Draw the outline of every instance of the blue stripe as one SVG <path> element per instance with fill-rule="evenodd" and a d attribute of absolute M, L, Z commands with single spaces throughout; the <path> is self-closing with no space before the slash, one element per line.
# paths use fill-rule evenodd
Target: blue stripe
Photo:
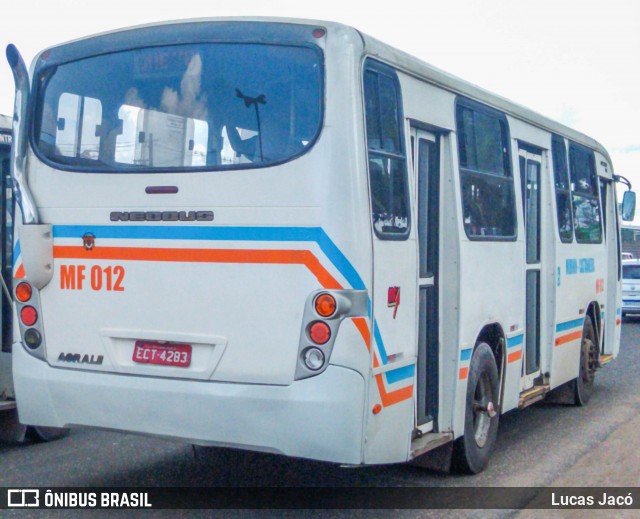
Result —
<path fill-rule="evenodd" d="M 522 344 L 523 342 L 524 334 L 521 334 L 507 339 L 507 348 L 510 348 L 518 346 Z"/>
<path fill-rule="evenodd" d="M 241 241 L 294 242 L 305 241 L 317 243 L 322 251 L 355 290 L 365 290 L 366 286 L 354 267 L 328 236 L 322 228 L 314 227 L 233 227 L 191 226 L 141 226 L 129 225 L 125 226 L 109 225 L 90 226 L 68 225 L 62 225 L 53 227 L 53 238 L 81 238 L 85 233 L 90 232 L 99 238 L 112 239 L 165 239 L 231 241 Z"/>
<path fill-rule="evenodd" d="M 13 258 L 13 267 L 17 266 L 16 265 L 17 260 L 19 257 L 21 253 L 20 241 L 18 240 L 17 240 L 14 248 L 13 255 L 12 260 Z"/>
<path fill-rule="evenodd" d="M 305 241 L 317 243 L 324 254 L 344 277 L 352 288 L 359 290 L 366 290 L 366 285 L 352 264 L 329 237 L 321 227 L 253 227 L 181 226 L 97 225 L 61 225 L 53 227 L 53 238 L 80 238 L 86 233 L 93 233 L 97 238 L 110 239 L 176 239 L 189 240 L 295 242 Z M 374 321 L 374 335 L 383 365 L 388 363 L 386 351 L 378 326 Z"/>
<path fill-rule="evenodd" d="M 473 350 L 472 348 L 468 348 L 470 349 L 461 350 L 460 356 L 460 360 L 462 361 L 466 361 L 470 360 L 472 355 Z"/>
<path fill-rule="evenodd" d="M 556 327 L 556 332 L 561 332 L 569 330 L 575 328 L 583 326 L 584 322 L 584 318 L 580 318 L 578 319 L 562 323 L 559 323 Z"/>
<path fill-rule="evenodd" d="M 387 383 L 391 384 L 410 378 L 414 377 L 415 368 L 415 364 L 414 364 L 386 372 Z"/>
<path fill-rule="evenodd" d="M 374 339 L 378 345 L 381 357 L 381 361 L 383 365 L 388 363 L 387 356 L 377 322 L 374 321 L 373 327 L 374 329 Z"/>

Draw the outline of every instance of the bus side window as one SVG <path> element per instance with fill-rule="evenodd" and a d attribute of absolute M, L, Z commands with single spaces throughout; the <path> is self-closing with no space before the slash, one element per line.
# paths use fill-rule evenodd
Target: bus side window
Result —
<path fill-rule="evenodd" d="M 505 119 L 501 114 L 466 100 L 459 100 L 456 109 L 461 184 L 463 204 L 463 221 L 466 234 L 470 239 L 516 239 L 516 214 L 513 177 L 511 173 L 508 145 L 508 132 Z"/>
<path fill-rule="evenodd" d="M 554 180 L 556 196 L 557 217 L 559 236 L 563 243 L 571 243 L 573 240 L 573 218 L 571 204 L 571 187 L 569 181 L 566 146 L 563 138 L 553 134 L 552 141 L 552 155 L 554 175 Z"/>
<path fill-rule="evenodd" d="M 572 204 L 574 213 L 574 229 L 576 241 L 580 243 L 602 243 L 602 228 L 600 214 L 600 203 L 599 188 L 595 168 L 594 155 L 592 151 L 583 146 L 570 142 L 569 151 Z"/>
<path fill-rule="evenodd" d="M 376 235 L 381 239 L 407 239 L 409 232 L 409 211 L 407 169 L 402 130 L 402 120 L 399 83 L 393 69 L 368 59 L 365 65 L 364 78 L 364 93 L 368 157 L 373 225 Z"/>

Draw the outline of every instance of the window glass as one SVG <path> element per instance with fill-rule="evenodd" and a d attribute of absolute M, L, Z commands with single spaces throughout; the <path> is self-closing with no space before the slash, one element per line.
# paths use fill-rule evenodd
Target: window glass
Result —
<path fill-rule="evenodd" d="M 514 212 L 515 203 L 513 193 L 513 182 L 509 179 L 501 179 L 479 174 L 466 174 L 461 176 L 464 226 L 469 237 L 512 237 L 516 235 Z"/>
<path fill-rule="evenodd" d="M 461 129 L 461 166 L 465 168 L 485 172 L 504 175 L 508 173 L 504 157 L 506 153 L 504 138 L 503 121 L 492 115 L 462 107 L 458 111 L 458 124 Z"/>
<path fill-rule="evenodd" d="M 552 155 L 556 196 L 557 221 L 558 221 L 559 236 L 562 242 L 569 243 L 573 241 L 573 231 L 570 188 L 567 161 L 566 147 L 564 139 L 555 135 L 552 138 Z"/>
<path fill-rule="evenodd" d="M 463 202 L 463 221 L 467 235 L 472 238 L 514 238 L 516 234 L 516 221 L 514 187 L 509 165 L 507 124 L 498 114 L 486 109 L 459 103 L 457 107 L 457 121 L 461 182 Z"/>
<path fill-rule="evenodd" d="M 623 279 L 640 279 L 640 265 L 622 265 L 623 273 Z"/>
<path fill-rule="evenodd" d="M 396 76 L 392 69 L 370 61 L 364 73 L 365 116 L 366 123 L 373 227 L 378 237 L 385 239 L 406 238 L 409 230 L 409 209 L 406 164 L 402 134 L 399 89 Z"/>
<path fill-rule="evenodd" d="M 541 208 L 540 189 L 541 163 L 527 159 L 526 164 L 526 189 L 525 193 L 526 217 L 526 253 L 527 263 L 536 263 L 540 261 L 540 216 Z"/>
<path fill-rule="evenodd" d="M 609 183 L 604 180 L 600 178 L 599 180 L 600 186 L 600 198 L 602 210 L 603 225 L 605 240 L 607 236 L 607 199 L 608 187 Z"/>
<path fill-rule="evenodd" d="M 39 151 L 51 161 L 91 171 L 127 171 L 165 169 L 186 170 L 196 168 L 219 169 L 244 165 L 264 165 L 282 161 L 303 153 L 320 130 L 323 93 L 322 58 L 320 49 L 285 45 L 205 43 L 136 49 L 87 58 L 60 65 L 43 73 L 40 92 L 36 138 Z"/>
<path fill-rule="evenodd" d="M 594 243 L 598 243 L 602 241 L 602 231 L 600 219 L 600 209 L 597 197 L 590 197 L 573 193 L 573 203 L 575 222 L 575 230 L 576 240 L 579 242 Z"/>
<path fill-rule="evenodd" d="M 622 279 L 640 279 L 640 265 L 622 265 Z"/>
<path fill-rule="evenodd" d="M 577 241 L 583 243 L 602 243 L 602 229 L 600 213 L 600 200 L 596 173 L 593 152 L 587 148 L 570 142 L 570 174 L 572 193 L 572 200 L 574 219 L 574 230 Z"/>
<path fill-rule="evenodd" d="M 593 158 L 593 152 L 584 148 L 578 146 L 572 143 L 570 146 L 570 153 L 571 175 L 572 189 L 576 192 L 587 194 L 593 196 L 598 196 L 597 178 L 595 172 L 595 166 Z"/>

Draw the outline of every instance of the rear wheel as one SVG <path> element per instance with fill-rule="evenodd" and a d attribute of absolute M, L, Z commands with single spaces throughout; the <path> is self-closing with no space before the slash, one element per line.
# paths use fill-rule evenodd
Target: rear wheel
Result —
<path fill-rule="evenodd" d="M 599 352 L 595 333 L 592 321 L 590 317 L 586 317 L 583 329 L 580 357 L 579 373 L 577 378 L 573 382 L 575 404 L 578 406 L 583 406 L 587 404 L 594 390 L 594 382 L 596 371 L 599 366 Z"/>
<path fill-rule="evenodd" d="M 491 348 L 485 343 L 480 343 L 475 349 L 470 364 L 466 398 L 464 434 L 454 443 L 454 450 L 453 467 L 456 471 L 469 474 L 476 474 L 485 469 L 488 463 L 492 448 L 496 441 L 499 419 L 498 405 L 499 385 L 499 377 L 495 359 Z"/>

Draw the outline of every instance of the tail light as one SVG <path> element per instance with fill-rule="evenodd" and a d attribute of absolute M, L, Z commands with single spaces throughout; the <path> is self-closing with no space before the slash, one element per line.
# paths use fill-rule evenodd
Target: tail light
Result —
<path fill-rule="evenodd" d="M 341 322 L 349 317 L 366 317 L 369 313 L 368 292 L 364 290 L 321 290 L 309 295 L 305 304 L 298 353 L 298 362 L 296 367 L 295 380 L 316 376 L 323 372 L 328 366 Z"/>
<path fill-rule="evenodd" d="M 22 282 L 17 285 L 15 292 L 15 296 L 18 301 L 22 303 L 26 303 L 31 299 L 33 290 L 30 284 L 26 282 Z"/>
<path fill-rule="evenodd" d="M 336 300 L 332 295 L 327 293 L 323 293 L 316 297 L 314 304 L 315 310 L 318 315 L 325 318 L 331 317 L 335 313 L 337 308 L 337 304 Z"/>
<path fill-rule="evenodd" d="M 25 326 L 29 327 L 33 326 L 37 322 L 38 316 L 36 309 L 32 306 L 27 305 L 23 307 L 20 311 L 20 317 L 22 322 Z"/>
<path fill-rule="evenodd" d="M 319 345 L 322 345 L 327 343 L 331 337 L 331 330 L 328 324 L 323 321 L 314 321 L 309 328 L 309 336 L 313 342 Z"/>
<path fill-rule="evenodd" d="M 29 353 L 39 359 L 45 360 L 46 356 L 44 345 L 44 339 L 40 305 L 39 291 L 33 288 L 31 284 L 23 279 L 14 279 L 15 287 L 14 291 L 16 311 L 23 344 Z"/>
<path fill-rule="evenodd" d="M 40 333 L 35 328 L 31 328 L 26 330 L 24 334 L 24 341 L 27 346 L 31 349 L 36 349 L 41 345 L 42 341 L 42 337 Z"/>

